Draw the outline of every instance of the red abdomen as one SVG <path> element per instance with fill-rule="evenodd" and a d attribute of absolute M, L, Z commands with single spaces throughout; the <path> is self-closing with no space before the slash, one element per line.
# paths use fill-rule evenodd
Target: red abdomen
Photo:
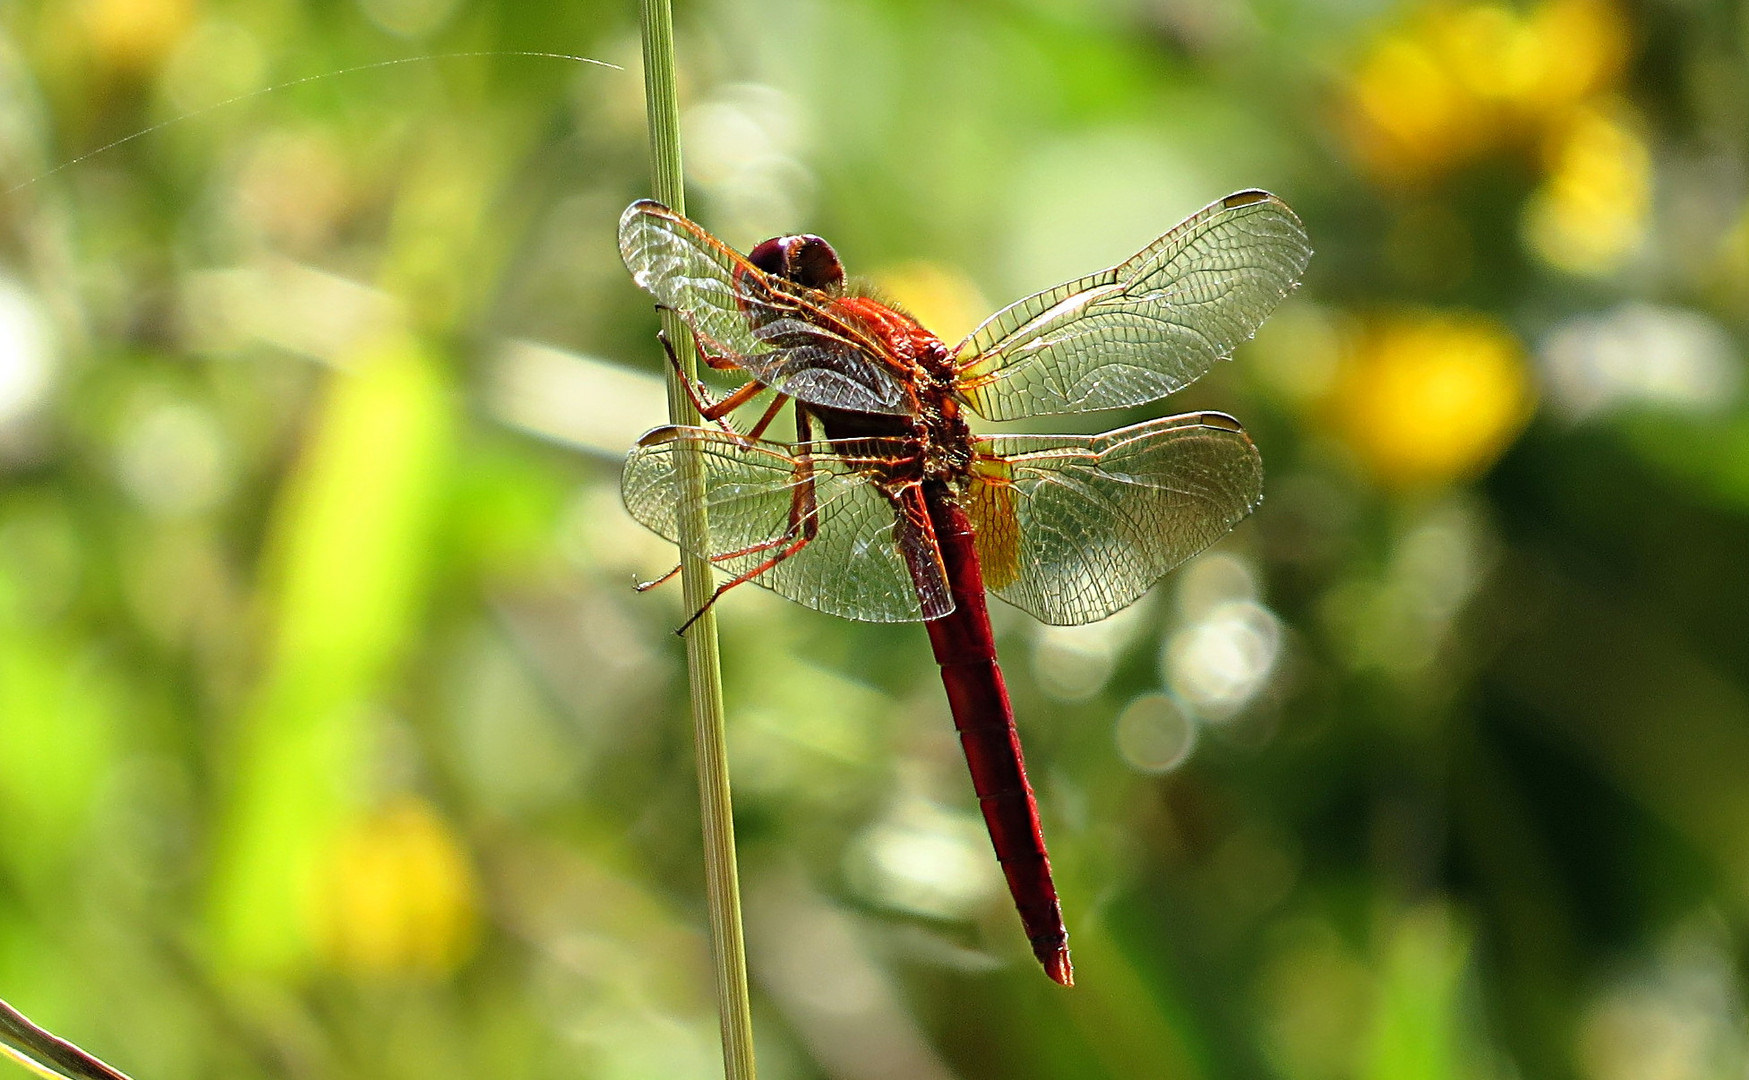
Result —
<path fill-rule="evenodd" d="M 1073 982 L 1066 932 L 1044 842 L 1035 797 L 1026 776 L 1022 751 L 1007 690 L 997 659 L 970 518 L 941 483 L 926 483 L 923 494 L 955 603 L 953 613 L 925 623 L 991 839 L 1033 951 L 1052 979 L 1066 986 Z"/>

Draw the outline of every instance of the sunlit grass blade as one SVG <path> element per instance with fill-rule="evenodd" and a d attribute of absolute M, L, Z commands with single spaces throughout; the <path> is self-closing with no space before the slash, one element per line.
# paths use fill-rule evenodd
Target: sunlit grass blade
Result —
<path fill-rule="evenodd" d="M 272 527 L 272 588 L 267 609 L 272 646 L 263 675 L 241 717 L 232 796 L 218 841 L 212 910 L 217 943 L 227 962 L 247 970 L 287 971 L 307 965 L 316 949 L 319 884 L 334 873 L 335 844 L 361 808 L 346 796 L 367 766 L 369 730 L 364 709 L 414 634 L 430 569 L 429 552 L 453 435 L 450 391 L 435 354 L 418 338 L 396 336 L 362 344 L 331 383 L 294 479 L 286 488 Z"/>
<path fill-rule="evenodd" d="M 1469 954 L 1468 934 L 1446 908 L 1429 904 L 1402 914 L 1390 929 L 1377 986 L 1371 1035 L 1361 1076 L 1368 1080 L 1451 1080 L 1474 1073 L 1474 1050 L 1467 1044 L 1463 977 Z"/>
<path fill-rule="evenodd" d="M 40 1076 L 70 1080 L 130 1080 L 127 1076 L 69 1042 L 37 1026 L 4 1001 L 0 1001 L 0 1050 Z"/>

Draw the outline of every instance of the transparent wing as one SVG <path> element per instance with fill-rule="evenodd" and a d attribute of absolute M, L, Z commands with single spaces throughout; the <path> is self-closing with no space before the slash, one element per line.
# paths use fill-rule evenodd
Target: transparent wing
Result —
<path fill-rule="evenodd" d="M 833 615 L 865 621 L 891 622 L 938 618 L 954 609 L 937 548 L 897 507 L 902 493 L 889 491 L 869 475 L 870 461 L 899 451 L 883 440 L 822 441 L 792 446 L 748 439 L 716 429 L 666 426 L 647 433 L 629 456 L 622 475 L 622 499 L 635 520 L 678 544 L 680 513 L 693 505 L 685 500 L 681 471 L 691 450 L 702 469 L 707 533 L 695 555 L 709 559 L 717 569 L 736 577 L 793 548 L 793 552 L 750 579 L 802 605 Z"/>
<path fill-rule="evenodd" d="M 962 392 L 975 411 L 993 420 L 1131 406 L 1162 398 L 1190 383 L 1252 335 L 1281 299 L 1295 286 L 1312 252 L 1300 220 L 1277 197 L 1261 191 L 1244 191 L 1213 203 L 1119 266 L 1019 301 L 994 315 L 962 342 L 956 353 Z"/>
<path fill-rule="evenodd" d="M 1102 619 L 1133 603 L 1167 572 L 1222 537 L 1260 502 L 1262 472 L 1259 454 L 1236 420 L 1217 412 L 1163 418 L 1091 437 L 1017 435 L 980 439 L 974 476 L 966 494 L 987 589 L 1049 625 L 1073 625 Z"/>
<path fill-rule="evenodd" d="M 911 409 L 899 380 L 882 359 L 881 345 L 860 327 L 831 313 L 832 297 L 768 275 L 694 223 L 654 201 L 641 200 L 628 207 L 620 221 L 619 244 L 622 256 L 636 283 L 663 305 L 677 310 L 709 352 L 735 361 L 757 380 L 799 400 L 813 404 L 870 413 L 905 414 Z"/>

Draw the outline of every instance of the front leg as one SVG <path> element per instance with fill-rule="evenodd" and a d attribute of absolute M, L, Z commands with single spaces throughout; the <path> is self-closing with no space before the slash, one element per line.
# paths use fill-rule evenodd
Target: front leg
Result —
<path fill-rule="evenodd" d="M 811 456 L 804 453 L 796 461 L 796 483 L 792 491 L 790 512 L 787 526 L 782 534 L 738 551 L 722 553 L 711 557 L 711 562 L 771 551 L 771 555 L 739 575 L 717 587 L 703 605 L 686 620 L 675 632 L 681 636 L 728 591 L 757 577 L 798 554 L 818 537 L 818 507 Z M 662 580 L 679 571 L 678 567 Z"/>
<path fill-rule="evenodd" d="M 659 330 L 657 336 L 671 367 L 694 409 L 704 419 L 714 422 L 723 431 L 734 435 L 734 429 L 722 417 L 756 395 L 761 386 L 756 382 L 751 382 L 720 402 L 711 402 L 703 385 L 687 373 L 680 361 L 671 339 L 664 330 Z M 705 355 L 701 348 L 698 354 L 702 360 Z"/>
<path fill-rule="evenodd" d="M 715 354 L 707 351 L 695 333 L 693 338 L 696 355 L 699 361 L 714 370 L 723 371 L 737 370 L 743 366 L 737 358 L 729 355 Z M 658 330 L 658 337 L 662 339 L 672 359 L 674 354 L 671 344 L 667 341 L 665 330 Z M 654 308 L 659 312 L 675 310 L 658 303 Z"/>
<path fill-rule="evenodd" d="M 756 380 L 751 380 L 722 400 L 714 403 L 709 402 L 702 384 L 689 377 L 681 365 L 671 340 L 664 331 L 658 330 L 658 338 L 670 363 L 695 408 L 703 419 L 714 422 L 724 431 L 734 433 L 734 429 L 723 419 L 729 413 L 750 401 L 768 387 Z M 763 415 L 747 433 L 747 438 L 760 438 L 788 399 L 787 395 L 778 392 Z M 712 358 L 699 346 L 698 355 L 701 361 L 719 370 L 734 370 L 739 366 L 729 362 L 713 363 Z"/>

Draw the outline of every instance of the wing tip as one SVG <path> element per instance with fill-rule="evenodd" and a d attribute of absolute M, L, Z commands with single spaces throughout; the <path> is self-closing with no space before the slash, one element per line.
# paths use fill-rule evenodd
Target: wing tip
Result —
<path fill-rule="evenodd" d="M 1244 434 L 1245 430 L 1240 421 L 1228 414 L 1217 412 L 1210 411 L 1197 414 L 1196 421 L 1200 426 L 1218 429 L 1236 433 Z"/>
<path fill-rule="evenodd" d="M 1232 209 L 1263 202 L 1272 202 L 1281 203 L 1280 199 L 1271 193 L 1261 189 L 1246 189 L 1231 194 L 1223 198 L 1220 203 L 1223 208 Z"/>
<path fill-rule="evenodd" d="M 679 217 L 673 210 L 657 200 L 646 198 L 641 198 L 631 203 L 621 215 L 618 227 L 618 237 L 622 255 L 628 258 L 628 266 L 631 247 L 631 229 L 640 218 L 650 216 Z"/>
<path fill-rule="evenodd" d="M 658 445 L 678 440 L 686 431 L 681 425 L 665 424 L 651 429 L 641 436 L 635 443 L 635 447 L 642 448 Z"/>
<path fill-rule="evenodd" d="M 642 198 L 632 202 L 622 213 L 619 223 L 619 227 L 621 234 L 639 217 L 655 209 L 667 209 L 653 199 Z"/>
<path fill-rule="evenodd" d="M 1262 189 L 1246 189 L 1226 196 L 1217 205 L 1225 211 L 1266 204 L 1287 218 L 1300 235 L 1305 247 L 1305 253 L 1299 261 L 1298 269 L 1302 272 L 1312 253 L 1309 237 L 1305 233 L 1303 222 L 1286 202 L 1272 193 Z M 1295 277 L 1296 285 L 1298 273 Z"/>

